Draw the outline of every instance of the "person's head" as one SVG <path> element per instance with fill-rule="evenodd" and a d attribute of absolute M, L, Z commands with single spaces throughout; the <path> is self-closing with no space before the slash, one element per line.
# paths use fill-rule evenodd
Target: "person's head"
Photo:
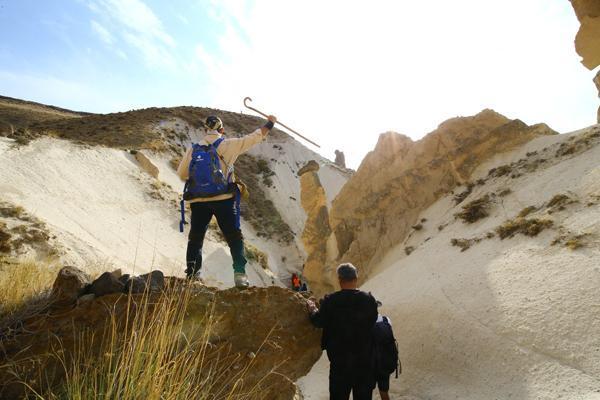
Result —
<path fill-rule="evenodd" d="M 204 122 L 204 126 L 207 133 L 211 133 L 224 134 L 224 128 L 221 119 L 215 116 L 208 116 Z"/>
<path fill-rule="evenodd" d="M 350 263 L 343 263 L 338 266 L 337 271 L 338 278 L 341 289 L 356 289 L 358 286 L 358 272 L 355 266 Z"/>

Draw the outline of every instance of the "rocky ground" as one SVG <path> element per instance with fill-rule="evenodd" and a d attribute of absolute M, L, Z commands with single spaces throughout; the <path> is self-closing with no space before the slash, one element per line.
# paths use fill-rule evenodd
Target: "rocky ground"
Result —
<path fill-rule="evenodd" d="M 227 392 L 241 383 L 245 392 L 258 391 L 264 399 L 291 399 L 297 392 L 293 381 L 305 374 L 321 355 L 319 331 L 312 327 L 307 317 L 304 297 L 299 294 L 278 287 L 222 290 L 165 276 L 159 271 L 140 276 L 123 275 L 120 271 L 106 272 L 93 281 L 85 272 L 72 267 L 64 267 L 59 273 L 44 306 L 40 307 L 40 299 L 35 305 L 35 312 L 27 312 L 28 304 L 0 322 L 0 399 L 19 399 L 24 393 L 51 393 L 70 379 L 69 363 L 83 354 L 82 347 L 96 350 L 101 354 L 87 354 L 86 362 L 102 363 L 103 352 L 116 350 L 120 340 L 130 344 L 141 321 L 152 321 L 157 314 L 162 324 L 178 324 L 178 330 L 161 339 L 176 342 L 185 339 L 173 352 L 177 355 L 182 351 L 206 351 L 205 360 L 224 360 L 227 365 L 220 367 L 217 384 L 203 390 Z M 181 319 L 172 319 L 169 313 L 164 313 L 165 305 L 181 312 Z M 206 374 L 208 369 L 217 367 L 206 361 L 207 367 L 195 370 L 196 375 Z"/>

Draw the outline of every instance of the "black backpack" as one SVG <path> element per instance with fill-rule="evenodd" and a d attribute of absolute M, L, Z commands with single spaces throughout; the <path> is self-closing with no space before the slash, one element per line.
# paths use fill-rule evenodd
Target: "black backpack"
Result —
<path fill-rule="evenodd" d="M 395 370 L 397 379 L 398 374 L 402 372 L 401 365 L 398 354 L 398 349 L 397 342 L 394 336 L 392 328 L 387 317 L 383 316 L 383 321 L 377 322 L 373 328 L 374 361 L 375 373 L 379 376 L 384 376 L 392 374 Z"/>

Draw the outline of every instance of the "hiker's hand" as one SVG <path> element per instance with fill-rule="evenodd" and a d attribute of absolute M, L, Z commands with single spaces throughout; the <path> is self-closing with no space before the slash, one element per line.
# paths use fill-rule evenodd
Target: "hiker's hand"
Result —
<path fill-rule="evenodd" d="M 271 115 L 270 114 L 267 118 L 268 120 L 267 124 L 261 128 L 261 132 L 264 138 L 265 137 L 269 134 L 269 133 L 277 119 L 275 116 Z"/>
<path fill-rule="evenodd" d="M 310 300 L 307 300 L 307 308 L 310 314 L 314 314 L 314 313 L 318 312 L 318 309 L 314 302 Z"/>

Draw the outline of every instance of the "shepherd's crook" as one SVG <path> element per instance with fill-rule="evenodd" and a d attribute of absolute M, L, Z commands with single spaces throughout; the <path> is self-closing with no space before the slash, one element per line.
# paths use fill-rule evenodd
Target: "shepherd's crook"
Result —
<path fill-rule="evenodd" d="M 285 128 L 298 136 L 303 139 L 312 144 L 318 148 L 320 148 L 320 146 L 316 143 L 297 132 L 279 121 L 276 121 L 277 124 L 279 124 Z M 268 115 L 262 112 L 257 109 L 252 107 L 247 104 L 247 101 L 251 101 L 253 100 L 249 97 L 245 97 L 243 101 L 245 107 L 256 112 L 257 113 L 267 118 L 268 118 Z"/>

